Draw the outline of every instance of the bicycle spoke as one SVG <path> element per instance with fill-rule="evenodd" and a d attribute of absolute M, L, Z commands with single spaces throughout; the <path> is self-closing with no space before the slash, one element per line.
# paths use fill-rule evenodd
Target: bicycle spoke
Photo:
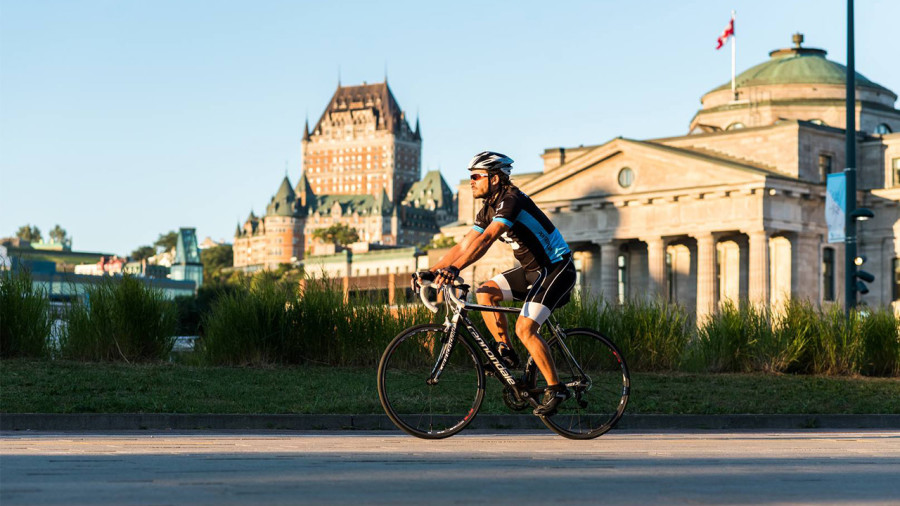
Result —
<path fill-rule="evenodd" d="M 465 343 L 458 340 L 451 349 L 448 361 L 444 362 L 440 356 L 445 347 L 434 345 L 441 342 L 445 329 L 438 325 L 427 325 L 410 329 L 393 340 L 386 351 L 379 366 L 379 394 L 385 410 L 394 423 L 403 430 L 418 437 L 429 438 L 447 437 L 457 432 L 467 425 L 480 405 L 483 395 L 483 379 L 481 367 L 470 347 Z M 426 382 L 443 363 L 437 380 L 430 384 Z"/>

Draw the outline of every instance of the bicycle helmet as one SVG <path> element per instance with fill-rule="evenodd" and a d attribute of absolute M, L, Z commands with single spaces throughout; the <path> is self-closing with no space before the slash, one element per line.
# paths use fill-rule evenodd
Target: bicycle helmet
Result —
<path fill-rule="evenodd" d="M 487 170 L 489 174 L 497 173 L 499 172 L 509 176 L 512 170 L 512 166 L 513 160 L 505 155 L 496 152 L 488 151 L 484 151 L 475 155 L 469 163 L 468 170 Z"/>

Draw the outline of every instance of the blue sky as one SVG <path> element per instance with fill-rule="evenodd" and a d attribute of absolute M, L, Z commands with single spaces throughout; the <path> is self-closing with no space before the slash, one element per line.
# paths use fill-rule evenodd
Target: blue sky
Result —
<path fill-rule="evenodd" d="M 737 12 L 737 72 L 768 59 L 769 50 L 790 46 L 791 33 L 804 32 L 807 46 L 826 49 L 830 60 L 846 63 L 845 0 L 513 2 L 230 1 L 0 0 L 0 236 L 9 236 L 22 224 L 37 224 L 45 235 L 57 222 L 71 233 L 75 249 L 125 254 L 180 226 L 195 226 L 200 237 L 231 240 L 234 228 L 252 209 L 261 213 L 286 171 L 295 185 L 301 171 L 300 140 L 305 118 L 315 123 L 336 88 L 339 71 L 342 84 L 382 81 L 386 72 L 396 99 L 412 119 L 419 113 L 423 135 L 423 170 L 440 168 L 453 187 L 465 174 L 465 164 L 473 154 L 486 148 L 501 151 L 516 159 L 516 171 L 540 171 L 542 151 L 547 147 L 603 143 L 618 135 L 641 139 L 684 134 L 703 93 L 730 80 L 730 49 L 713 49 L 734 8 Z M 900 47 L 894 37 L 900 4 L 894 0 L 856 1 L 856 63 L 859 73 L 895 91 L 900 91 Z"/>

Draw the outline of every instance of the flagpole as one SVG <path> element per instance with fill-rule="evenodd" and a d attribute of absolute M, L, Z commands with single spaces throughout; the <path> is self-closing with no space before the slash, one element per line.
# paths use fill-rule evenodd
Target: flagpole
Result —
<path fill-rule="evenodd" d="M 735 11 L 732 9 L 732 28 L 731 43 L 732 55 L 731 78 L 731 87 L 733 98 L 736 102 L 738 97 L 736 92 L 735 75 L 735 57 L 736 51 L 735 47 L 736 43 L 736 38 L 734 26 L 735 15 Z"/>

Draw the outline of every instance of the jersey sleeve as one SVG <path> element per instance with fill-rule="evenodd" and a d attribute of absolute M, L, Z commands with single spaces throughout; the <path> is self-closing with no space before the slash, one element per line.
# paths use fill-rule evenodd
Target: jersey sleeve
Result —
<path fill-rule="evenodd" d="M 518 216 L 521 209 L 520 202 L 515 193 L 510 192 L 498 203 L 491 221 L 499 221 L 508 226 L 508 227 L 512 227 Z"/>
<path fill-rule="evenodd" d="M 489 211 L 487 205 L 484 205 L 480 211 L 477 214 L 474 221 L 473 229 L 482 234 L 487 227 L 489 223 L 488 215 Z"/>

